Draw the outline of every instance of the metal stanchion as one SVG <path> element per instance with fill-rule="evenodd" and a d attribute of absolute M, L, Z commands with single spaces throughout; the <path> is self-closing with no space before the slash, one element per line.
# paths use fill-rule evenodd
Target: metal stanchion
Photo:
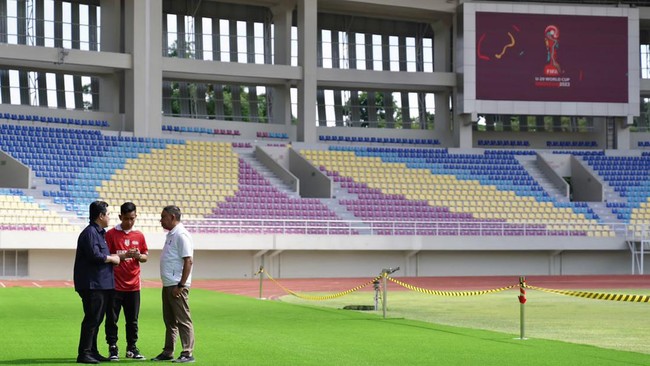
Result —
<path fill-rule="evenodd" d="M 525 287 L 526 287 L 525 277 L 521 276 L 519 280 L 520 294 L 518 297 L 520 304 L 520 340 L 525 340 L 525 304 L 527 300 L 526 295 Z"/>
<path fill-rule="evenodd" d="M 383 317 L 385 320 L 386 316 L 387 298 L 387 275 L 385 272 L 385 268 L 382 272 L 383 284 L 382 305 Z"/>
<path fill-rule="evenodd" d="M 387 298 L 387 281 L 388 275 L 392 274 L 400 269 L 400 267 L 394 268 L 396 269 L 390 268 L 386 269 L 382 269 L 381 275 L 383 279 L 383 287 L 382 302 L 383 316 L 384 320 L 386 318 Z"/>
<path fill-rule="evenodd" d="M 259 275 L 259 299 L 263 299 L 263 285 L 264 271 L 264 267 L 262 266 L 261 265 L 259 269 L 255 274 L 255 275 Z"/>
<path fill-rule="evenodd" d="M 374 309 L 376 312 L 379 308 L 378 307 L 378 303 L 381 296 L 380 294 L 380 290 L 381 288 L 380 283 L 378 279 L 377 279 L 373 281 L 373 287 L 375 292 L 374 299 Z"/>

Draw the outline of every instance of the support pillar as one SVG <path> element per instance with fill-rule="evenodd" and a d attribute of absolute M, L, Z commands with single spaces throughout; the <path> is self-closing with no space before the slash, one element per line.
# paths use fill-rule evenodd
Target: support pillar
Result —
<path fill-rule="evenodd" d="M 273 16 L 274 32 L 274 43 L 275 57 L 274 64 L 279 65 L 291 65 L 291 42 L 292 14 L 295 7 L 295 1 L 287 1 L 278 6 L 271 8 Z M 270 89 L 271 93 L 269 123 L 278 124 L 284 124 L 288 126 L 292 125 L 291 92 L 291 86 L 288 84 L 274 86 Z M 265 32 L 265 38 L 270 36 L 270 26 L 268 32 Z M 268 50 L 269 56 L 272 51 Z"/>
<path fill-rule="evenodd" d="M 615 135 L 616 139 L 616 147 L 619 149 L 632 149 L 631 142 L 630 129 L 629 127 L 632 123 L 632 116 L 623 117 L 615 118 L 615 127 L 617 131 Z"/>
<path fill-rule="evenodd" d="M 468 149 L 473 147 L 473 131 L 472 126 L 475 119 L 471 114 L 462 114 L 457 116 L 457 120 L 454 125 L 457 126 L 458 130 L 457 132 L 459 141 L 458 142 L 459 147 L 463 149 Z"/>
<path fill-rule="evenodd" d="M 302 70 L 302 76 L 298 86 L 298 115 L 297 140 L 301 142 L 315 143 L 317 141 L 316 134 L 316 114 L 317 68 L 316 58 L 317 52 L 317 0 L 298 0 L 298 28 L 299 58 L 298 63 Z"/>
<path fill-rule="evenodd" d="M 132 130 L 136 136 L 145 137 L 160 137 L 162 133 L 162 57 L 162 39 L 161 35 L 162 23 L 162 2 L 154 0 L 145 0 L 141 1 L 125 1 L 125 52 L 133 54 L 133 63 L 132 68 L 126 72 L 125 83 L 125 127 L 127 131 Z"/>

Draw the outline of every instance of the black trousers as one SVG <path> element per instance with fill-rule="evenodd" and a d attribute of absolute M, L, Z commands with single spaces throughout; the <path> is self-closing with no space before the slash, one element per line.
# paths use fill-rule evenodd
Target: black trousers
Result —
<path fill-rule="evenodd" d="M 111 297 L 113 290 L 82 290 L 77 293 L 81 297 L 84 314 L 82 322 L 78 350 L 78 356 L 93 356 L 98 354 L 97 343 L 97 339 L 98 331 L 106 313 Z"/>
<path fill-rule="evenodd" d="M 121 310 L 124 309 L 125 324 L 127 345 L 127 350 L 136 346 L 138 338 L 138 320 L 140 305 L 140 291 L 132 291 L 128 292 L 120 291 L 114 291 L 112 303 L 108 310 L 105 326 L 106 340 L 109 345 L 117 344 L 118 338 L 118 322 Z"/>

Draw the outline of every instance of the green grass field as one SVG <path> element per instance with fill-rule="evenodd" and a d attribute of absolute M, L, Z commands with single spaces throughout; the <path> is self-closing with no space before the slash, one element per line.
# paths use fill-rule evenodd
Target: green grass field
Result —
<path fill-rule="evenodd" d="M 648 328 L 647 304 L 612 303 L 601 310 L 593 310 L 601 301 L 565 297 L 558 295 L 536 293 L 529 296 L 527 340 L 518 340 L 519 308 L 514 291 L 471 298 L 436 298 L 418 293 L 396 292 L 389 293 L 389 317 L 383 320 L 380 312 L 361 312 L 338 309 L 343 304 L 372 304 L 372 292 L 355 293 L 339 299 L 305 304 L 295 298 L 278 301 L 261 300 L 195 289 L 190 296 L 196 335 L 196 364 L 209 365 L 513 365 L 650 365 L 650 354 L 552 340 L 545 332 L 564 334 L 575 332 L 573 337 L 611 338 L 628 345 L 630 338 L 639 338 L 647 344 L 648 336 L 636 329 Z M 80 299 L 71 288 L 0 288 L 0 365 L 74 364 L 82 314 Z M 159 353 L 163 344 L 164 330 L 160 307 L 160 290 L 144 288 L 140 321 L 140 349 L 149 359 Z M 492 324 L 496 331 L 475 328 L 490 328 L 484 324 Z M 151 362 L 122 360 L 118 363 Z M 105 353 L 106 346 L 101 341 L 100 348 Z M 461 326 L 436 324 L 442 322 Z M 581 339 L 566 339 L 575 343 Z M 123 339 L 123 326 L 119 333 Z"/>
<path fill-rule="evenodd" d="M 620 350 L 647 353 L 650 361 L 650 319 L 647 315 L 650 310 L 650 304 L 596 300 L 547 293 L 528 289 L 524 313 L 525 323 L 525 338 L 557 340 Z M 488 330 L 512 334 L 515 338 L 520 336 L 520 305 L 517 298 L 520 290 L 516 289 L 497 293 L 468 297 L 443 297 L 408 291 L 394 291 L 388 293 L 387 317 L 401 317 L 431 323 Z M 361 304 L 374 305 L 374 293 L 364 292 L 356 292 L 337 299 L 316 302 L 302 299 L 292 296 L 286 296 L 281 299 L 290 303 L 339 308 L 352 304 Z M 605 290 L 593 290 L 593 292 L 635 294 L 648 294 L 649 290 L 626 290 L 613 291 Z M 380 311 L 370 311 L 382 317 L 381 301 L 379 305 Z"/>

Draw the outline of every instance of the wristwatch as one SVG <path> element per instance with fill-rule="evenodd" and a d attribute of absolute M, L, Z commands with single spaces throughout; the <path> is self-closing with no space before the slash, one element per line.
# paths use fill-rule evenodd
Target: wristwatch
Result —
<path fill-rule="evenodd" d="M 186 286 L 184 285 L 183 284 L 179 282 L 177 285 L 178 288 L 183 288 Z"/>

